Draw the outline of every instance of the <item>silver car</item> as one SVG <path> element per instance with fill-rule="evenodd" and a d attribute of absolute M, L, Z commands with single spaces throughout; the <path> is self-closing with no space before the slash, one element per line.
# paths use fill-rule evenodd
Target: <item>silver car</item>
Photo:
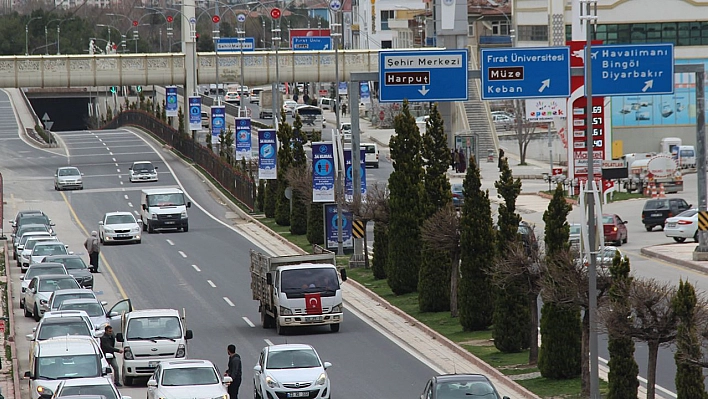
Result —
<path fill-rule="evenodd" d="M 128 212 L 112 212 L 104 214 L 104 219 L 99 222 L 99 238 L 102 243 L 107 243 L 121 241 L 125 241 L 137 243 L 141 243 L 141 226 L 132 213 Z"/>
<path fill-rule="evenodd" d="M 83 182 L 82 177 L 83 175 L 78 168 L 74 167 L 61 167 L 56 170 L 54 177 L 54 186 L 55 190 L 75 189 L 82 190 L 83 188 Z"/>
<path fill-rule="evenodd" d="M 158 168 L 148 161 L 135 161 L 129 169 L 129 182 L 146 181 L 158 181 L 157 169 Z"/>

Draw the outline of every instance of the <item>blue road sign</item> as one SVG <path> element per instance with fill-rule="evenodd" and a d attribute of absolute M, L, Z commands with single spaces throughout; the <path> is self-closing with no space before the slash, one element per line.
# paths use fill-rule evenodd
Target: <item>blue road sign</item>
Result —
<path fill-rule="evenodd" d="M 324 207 L 325 239 L 327 250 L 336 250 L 338 247 L 338 213 L 336 204 L 325 204 Z M 353 248 L 352 229 L 352 212 L 343 211 L 342 214 L 343 218 L 342 223 L 342 234 L 343 248 Z"/>
<path fill-rule="evenodd" d="M 379 62 L 380 102 L 400 102 L 406 99 L 413 102 L 451 101 L 466 101 L 468 97 L 468 55 L 466 50 L 436 50 L 422 51 L 380 51 Z"/>
<path fill-rule="evenodd" d="M 570 97 L 570 52 L 569 47 L 547 47 L 545 48 L 523 48 L 483 49 L 481 54 L 481 77 L 482 99 L 486 100 L 503 99 L 550 98 Z"/>
<path fill-rule="evenodd" d="M 178 116 L 178 95 L 176 86 L 166 86 L 166 91 L 165 110 L 166 116 L 171 117 Z"/>
<path fill-rule="evenodd" d="M 332 50 L 332 41 L 331 37 L 323 36 L 304 36 L 300 37 L 291 37 L 292 43 L 291 43 L 293 51 L 316 50 L 314 51 L 323 50 Z"/>
<path fill-rule="evenodd" d="M 211 131 L 212 137 L 219 136 L 221 132 L 225 130 L 226 125 L 225 114 L 225 106 L 211 106 Z"/>
<path fill-rule="evenodd" d="M 674 49 L 673 44 L 667 43 L 665 44 L 630 45 L 601 45 L 592 47 L 592 94 L 599 96 L 619 96 L 665 94 L 674 94 Z"/>
<path fill-rule="evenodd" d="M 189 130 L 201 130 L 202 126 L 201 121 L 201 97 L 195 96 L 191 96 L 188 98 L 189 110 Z"/>
<path fill-rule="evenodd" d="M 217 50 L 220 52 L 241 52 L 241 38 L 228 37 L 230 38 L 221 38 L 217 40 Z M 243 51 L 254 51 L 255 47 L 255 39 L 252 37 L 244 37 L 243 40 Z"/>

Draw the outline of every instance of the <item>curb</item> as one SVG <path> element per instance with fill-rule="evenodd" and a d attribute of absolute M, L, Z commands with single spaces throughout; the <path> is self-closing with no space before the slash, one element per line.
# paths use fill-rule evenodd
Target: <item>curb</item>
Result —
<path fill-rule="evenodd" d="M 537 195 L 543 198 L 551 200 L 553 197 L 553 195 L 541 192 L 535 193 L 536 196 Z M 570 198 L 565 198 L 567 204 L 578 206 L 578 201 Z M 530 195 L 535 195 L 533 193 Z"/>
<path fill-rule="evenodd" d="M 14 399 L 21 399 L 21 387 L 19 377 L 20 370 L 19 369 L 19 361 L 17 355 L 17 351 L 15 339 L 16 338 L 14 328 L 14 313 L 12 307 L 12 280 L 9 271 L 10 270 L 9 263 L 8 245 L 6 240 L 4 243 L 4 257 L 7 282 L 8 315 L 8 326 L 5 327 L 10 329 L 10 332 L 8 336 L 8 340 L 10 345 L 12 357 L 12 368 L 14 391 Z"/>
<path fill-rule="evenodd" d="M 667 255 L 662 254 L 655 251 L 651 250 L 652 247 L 645 247 L 640 249 L 641 254 L 651 258 L 655 258 L 671 264 L 687 268 L 698 272 L 705 273 L 708 271 L 708 267 L 703 267 L 697 264 L 693 261 L 683 260 L 674 258 Z"/>

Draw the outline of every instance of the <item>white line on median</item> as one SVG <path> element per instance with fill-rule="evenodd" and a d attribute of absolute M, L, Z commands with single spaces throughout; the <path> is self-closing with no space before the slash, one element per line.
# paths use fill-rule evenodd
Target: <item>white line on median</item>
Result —
<path fill-rule="evenodd" d="M 175 245 L 173 241 L 169 239 L 166 239 L 166 241 L 169 245 L 173 246 Z"/>
<path fill-rule="evenodd" d="M 127 200 L 129 199 L 128 195 L 124 195 L 124 199 Z"/>
<path fill-rule="evenodd" d="M 264 339 L 264 340 L 268 346 L 272 346 L 274 345 L 273 342 L 268 339 Z"/>
<path fill-rule="evenodd" d="M 114 162 L 117 162 L 115 158 L 112 158 L 113 163 Z"/>
<path fill-rule="evenodd" d="M 216 286 L 213 282 L 212 280 L 207 280 L 207 282 L 212 288 L 216 288 Z"/>
<path fill-rule="evenodd" d="M 111 152 L 109 152 L 109 155 L 113 156 L 114 154 Z"/>
<path fill-rule="evenodd" d="M 128 206 L 131 207 L 133 207 L 133 204 L 130 202 L 128 202 Z"/>
<path fill-rule="evenodd" d="M 117 172 L 117 173 L 121 173 L 121 171 L 118 167 Z"/>
<path fill-rule="evenodd" d="M 183 258 L 187 258 L 187 255 L 182 251 L 178 251 L 178 252 Z"/>
<path fill-rule="evenodd" d="M 223 297 L 223 298 L 226 302 L 226 303 L 232 307 L 235 307 L 235 304 L 227 297 Z"/>
<path fill-rule="evenodd" d="M 244 317 L 241 318 L 249 325 L 249 326 L 253 328 L 255 327 L 254 323 L 249 320 L 251 319 L 248 319 L 248 318 L 244 316 Z"/>
<path fill-rule="evenodd" d="M 197 265 L 193 264 L 191 265 L 197 272 L 201 272 L 201 270 Z"/>

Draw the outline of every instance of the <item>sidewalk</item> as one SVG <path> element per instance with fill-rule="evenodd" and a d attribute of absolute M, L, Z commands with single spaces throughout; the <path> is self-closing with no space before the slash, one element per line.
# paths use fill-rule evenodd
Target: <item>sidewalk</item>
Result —
<path fill-rule="evenodd" d="M 693 261 L 693 252 L 698 244 L 691 241 L 680 244 L 674 243 L 657 245 L 645 247 L 640 250 L 643 255 L 661 260 L 670 263 L 704 273 L 708 272 L 708 262 Z"/>
<path fill-rule="evenodd" d="M 7 301 L 7 305 L 0 306 L 0 321 L 2 328 L 0 331 L 0 346 L 5 349 L 3 355 L 8 353 L 7 348 L 9 345 L 12 358 L 10 360 L 5 356 L 0 356 L 0 395 L 6 399 L 21 399 L 20 391 L 19 366 L 15 344 L 14 319 L 12 312 L 6 312 L 6 308 L 11 309 L 12 305 L 10 301 L 12 300 L 11 284 L 8 280 L 8 276 L 7 269 L 10 263 L 9 253 L 7 239 L 0 247 L 4 263 L 4 272 L 0 279 L 2 281 L 3 299 Z"/>

